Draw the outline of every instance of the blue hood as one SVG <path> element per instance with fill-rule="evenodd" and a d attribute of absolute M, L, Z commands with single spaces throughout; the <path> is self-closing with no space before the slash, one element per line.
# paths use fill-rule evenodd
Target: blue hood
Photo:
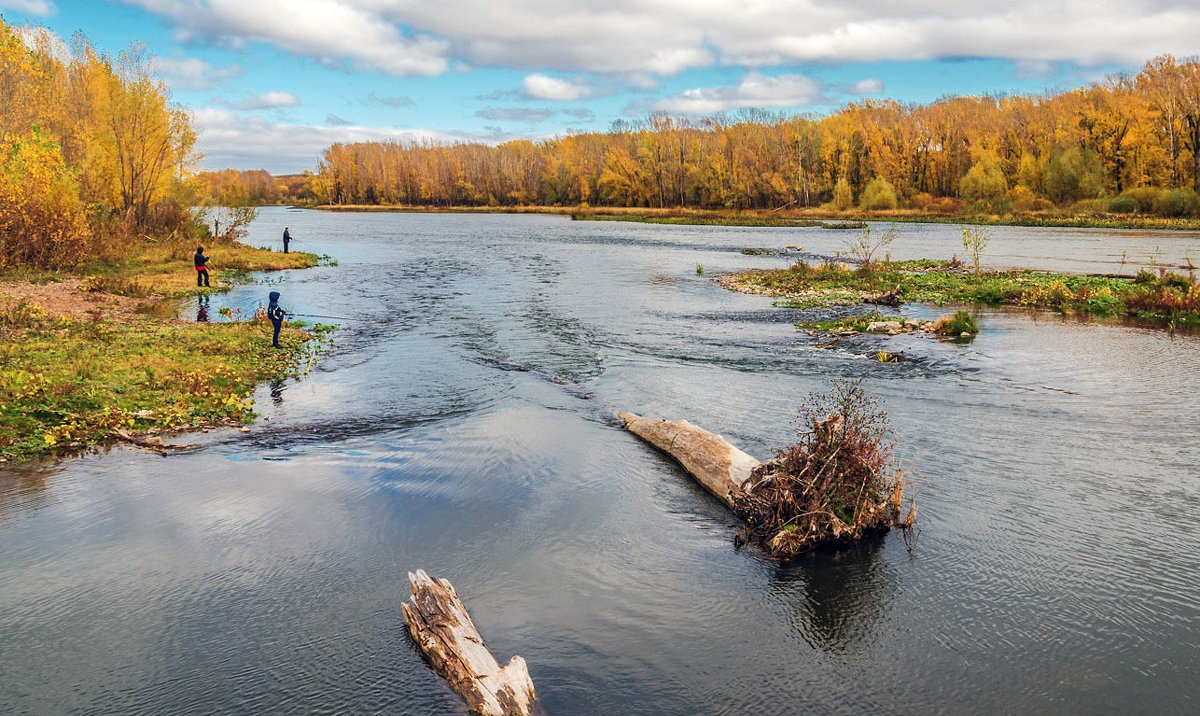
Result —
<path fill-rule="evenodd" d="M 280 293 L 276 291 L 269 292 L 269 300 L 270 304 L 276 304 L 280 297 Z"/>

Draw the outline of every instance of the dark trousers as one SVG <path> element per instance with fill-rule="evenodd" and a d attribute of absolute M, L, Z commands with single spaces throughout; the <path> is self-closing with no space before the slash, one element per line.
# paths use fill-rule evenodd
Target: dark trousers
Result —
<path fill-rule="evenodd" d="M 197 270 L 197 286 L 210 287 L 209 278 L 209 274 L 206 268 Z"/>
<path fill-rule="evenodd" d="M 273 347 L 280 348 L 279 337 L 283 321 L 282 319 L 270 319 L 273 327 Z"/>
<path fill-rule="evenodd" d="M 288 241 L 284 241 L 283 246 L 283 250 L 284 254 L 289 253 L 289 243 Z"/>

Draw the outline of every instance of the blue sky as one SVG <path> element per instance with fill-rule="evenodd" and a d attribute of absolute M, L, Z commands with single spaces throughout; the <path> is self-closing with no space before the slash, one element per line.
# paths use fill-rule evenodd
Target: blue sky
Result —
<path fill-rule="evenodd" d="M 747 109 L 821 114 L 866 97 L 924 103 L 950 94 L 1033 93 L 1079 86 L 1112 72 L 1135 71 L 1146 59 L 1166 51 L 1184 57 L 1200 52 L 1200 5 L 1179 0 L 1012 0 L 1000 2 L 929 0 L 901 3 L 884 0 L 289 0 L 0 0 L 0 10 L 9 24 L 45 26 L 64 39 L 82 30 L 97 46 L 114 54 L 136 41 L 148 46 L 177 102 L 196 112 L 205 168 L 264 168 L 280 174 L 315 168 L 322 149 L 332 142 L 395 138 L 487 142 L 607 129 L 615 119 L 633 119 L 655 111 L 696 116 Z"/>

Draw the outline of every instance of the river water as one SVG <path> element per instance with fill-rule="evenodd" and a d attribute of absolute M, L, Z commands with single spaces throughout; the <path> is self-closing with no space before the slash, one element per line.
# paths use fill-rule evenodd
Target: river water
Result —
<path fill-rule="evenodd" d="M 0 471 L 0 711 L 12 713 L 464 713 L 463 705 L 425 664 L 406 634 L 399 604 L 407 597 L 406 571 L 420 568 L 452 580 L 499 660 L 524 656 L 547 712 L 555 714 L 1194 712 L 1200 707 L 1200 431 L 1196 409 L 1200 348 L 1198 336 L 1016 311 L 980 311 L 983 333 L 965 346 L 916 337 L 865 338 L 826 350 L 792 327 L 800 312 L 774 308 L 770 299 L 727 292 L 697 273 L 783 265 L 781 258 L 740 255 L 740 248 L 800 245 L 810 254 L 834 254 L 845 235 L 829 230 L 665 226 L 570 221 L 559 217 L 320 213 L 268 208 L 253 226 L 250 242 L 269 243 L 289 225 L 298 248 L 331 255 L 339 265 L 274 275 L 211 299 L 210 317 L 222 306 L 250 310 L 276 289 L 292 312 L 350 316 L 312 374 L 256 393 L 263 420 L 248 434 L 219 430 L 195 437 L 205 448 L 166 458 L 123 447 L 62 462 Z M 796 406 L 835 377 L 860 378 L 886 404 L 908 465 L 918 470 L 920 540 L 911 554 L 895 535 L 781 566 L 750 547 L 734 549 L 735 519 L 669 460 L 615 425 L 616 410 L 696 421 L 761 458 L 793 438 Z M 1145 265 L 1200 260 L 1200 237 L 1188 234 L 997 228 L 984 262 L 1109 273 Z M 948 257 L 961 247 L 957 226 L 901 225 L 891 255 Z M 883 365 L 868 358 L 877 348 L 904 352 L 909 362 Z"/>

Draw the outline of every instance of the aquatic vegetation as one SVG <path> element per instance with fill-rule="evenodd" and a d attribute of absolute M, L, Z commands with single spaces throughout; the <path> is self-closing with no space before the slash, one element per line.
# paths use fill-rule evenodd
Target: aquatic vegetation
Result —
<path fill-rule="evenodd" d="M 890 428 L 887 416 L 876 399 L 866 393 L 860 381 L 835 381 L 829 393 L 811 395 L 802 408 L 798 443 L 777 452 L 775 459 L 758 465 L 747 482 L 743 494 L 734 497 L 734 510 L 747 522 L 747 535 L 777 557 L 788 558 L 822 544 L 851 541 L 895 526 L 910 531 L 915 524 L 916 506 L 909 485 L 909 477 L 895 456 L 896 439 Z"/>
<path fill-rule="evenodd" d="M 931 330 L 940 335 L 956 337 L 966 334 L 974 335 L 979 332 L 979 326 L 977 321 L 968 311 L 960 309 L 953 314 L 942 317 L 933 323 Z"/>
<path fill-rule="evenodd" d="M 780 297 L 779 305 L 798 309 L 869 301 L 877 294 L 875 286 L 885 286 L 901 301 L 938 305 L 957 304 L 1010 305 L 1098 315 L 1123 315 L 1160 322 L 1200 323 L 1200 315 L 1195 278 L 1167 272 L 1144 271 L 1133 279 L 1053 273 L 1029 270 L 997 271 L 982 270 L 978 275 L 969 274 L 955 261 L 920 260 L 876 263 L 869 274 L 832 261 L 816 267 L 800 261 L 786 269 L 748 271 L 715 279 L 730 290 Z"/>
<path fill-rule="evenodd" d="M 704 276 L 704 269 L 702 264 L 698 263 L 695 270 L 696 275 L 700 276 Z"/>

